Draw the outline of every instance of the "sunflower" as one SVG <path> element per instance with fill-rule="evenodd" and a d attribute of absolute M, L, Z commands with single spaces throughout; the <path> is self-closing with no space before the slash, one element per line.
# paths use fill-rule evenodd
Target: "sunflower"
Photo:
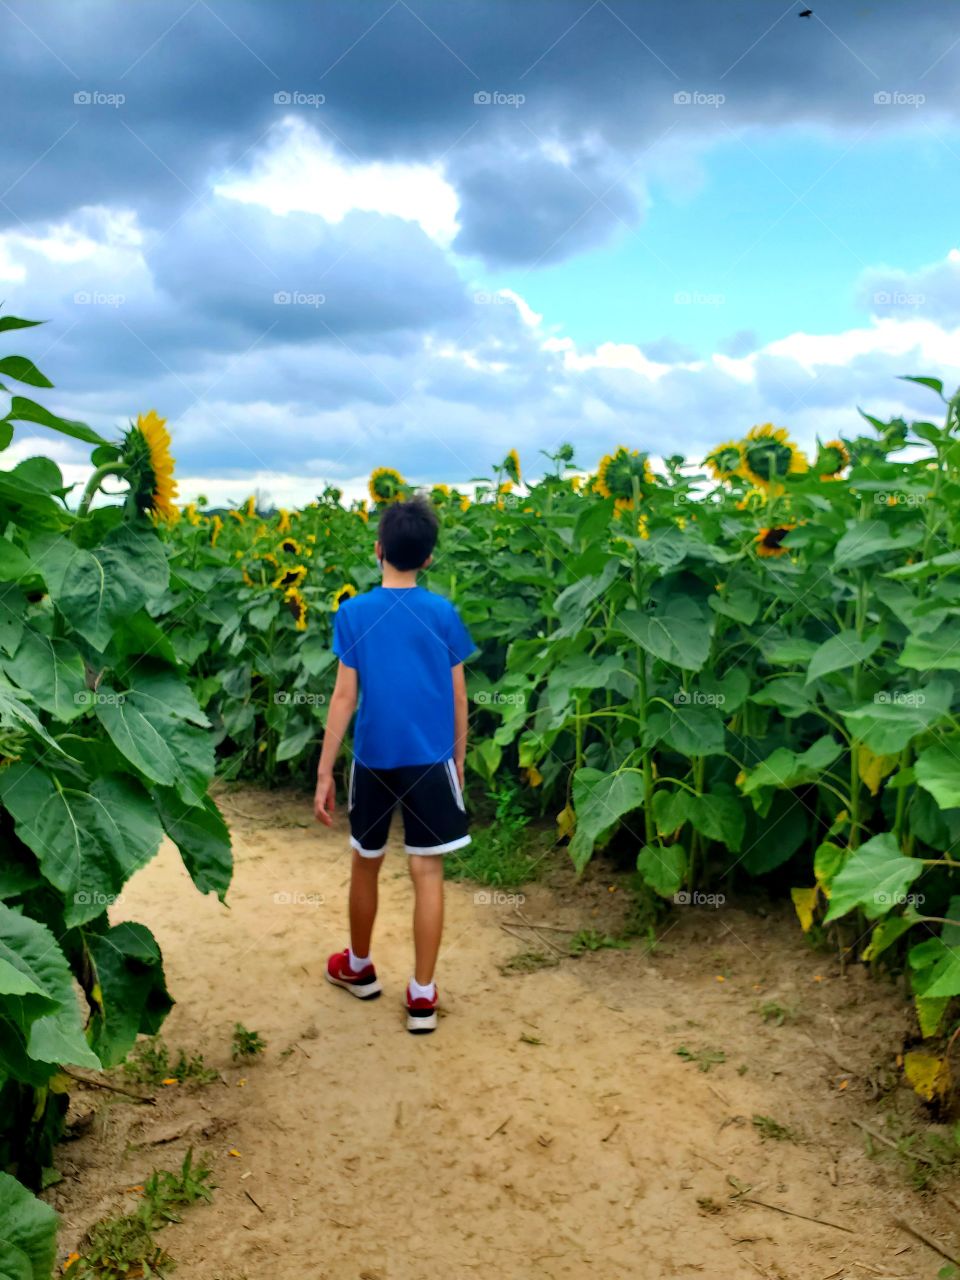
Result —
<path fill-rule="evenodd" d="M 653 484 L 654 476 L 646 456 L 634 450 L 629 450 L 624 446 L 618 446 L 613 455 L 606 455 L 601 459 L 595 484 L 595 490 L 605 497 L 611 497 L 615 499 L 617 510 L 631 507 L 633 503 L 633 481 L 635 477 L 641 484 Z"/>
<path fill-rule="evenodd" d="M 254 495 L 250 495 L 245 503 L 244 510 L 246 517 L 253 519 L 257 513 L 256 496 Z"/>
<path fill-rule="evenodd" d="M 794 523 L 761 529 L 755 539 L 758 555 L 766 557 L 777 557 L 787 553 L 789 549 L 782 545 L 783 540 L 790 531 L 795 527 Z"/>
<path fill-rule="evenodd" d="M 815 465 L 821 480 L 826 481 L 837 480 L 841 478 L 840 473 L 850 464 L 850 455 L 844 443 L 838 438 L 827 442 L 819 447 Z"/>
<path fill-rule="evenodd" d="M 306 565 L 300 565 L 282 568 L 278 573 L 272 584 L 273 588 L 287 588 L 300 586 L 308 572 Z"/>
<path fill-rule="evenodd" d="M 406 486 L 406 482 L 400 473 L 391 467 L 379 467 L 372 471 L 369 480 L 369 493 L 374 503 L 379 505 L 401 500 Z"/>
<path fill-rule="evenodd" d="M 295 620 L 295 630 L 300 631 L 306 631 L 308 604 L 296 585 L 288 588 L 284 594 L 284 600 Z"/>
<path fill-rule="evenodd" d="M 171 438 L 165 426 L 165 421 L 152 410 L 144 415 L 139 415 L 135 426 L 131 425 L 124 438 L 122 450 L 132 500 L 139 511 L 148 512 L 156 519 L 173 522 L 179 518 L 179 511 L 176 505 L 177 485 L 174 476 L 174 460 L 170 453 Z"/>
<path fill-rule="evenodd" d="M 705 463 L 716 481 L 720 482 L 729 481 L 735 476 L 742 473 L 744 461 L 743 449 L 740 443 L 730 441 L 716 446 L 706 458 Z"/>
<path fill-rule="evenodd" d="M 235 509 L 230 509 L 227 514 L 231 517 L 235 519 L 238 524 L 243 524 L 245 521 L 245 517 L 242 511 Z"/>
<path fill-rule="evenodd" d="M 308 544 L 314 545 L 316 542 L 316 535 L 312 533 L 307 535 L 306 540 Z"/>
<path fill-rule="evenodd" d="M 758 487 L 765 488 L 791 474 L 800 474 L 808 469 L 807 460 L 791 440 L 785 428 L 776 428 L 769 422 L 751 428 L 741 444 L 743 454 L 742 473 Z"/>
<path fill-rule="evenodd" d="M 513 481 L 519 484 L 521 481 L 521 466 L 519 456 L 516 448 L 511 448 L 502 462 L 500 469 Z"/>
<path fill-rule="evenodd" d="M 198 526 L 201 522 L 201 517 L 194 503 L 190 503 L 184 509 L 183 513 L 188 522 L 192 526 Z"/>
<path fill-rule="evenodd" d="M 271 553 L 265 553 L 257 557 L 257 558 L 271 565 L 274 573 L 279 573 L 280 569 L 280 564 L 276 557 Z"/>
<path fill-rule="evenodd" d="M 280 544 L 279 550 L 288 555 L 295 555 L 300 556 L 302 553 L 302 548 L 300 543 L 292 537 L 286 537 Z"/>
<path fill-rule="evenodd" d="M 470 498 L 466 495 L 460 495 L 460 507 L 462 512 L 466 512 L 470 506 Z"/>
<path fill-rule="evenodd" d="M 248 571 L 244 566 L 242 569 L 242 576 L 244 583 L 248 586 L 253 587 L 255 584 Z"/>
<path fill-rule="evenodd" d="M 278 534 L 283 534 L 289 531 L 290 527 L 290 517 L 289 512 L 285 509 L 279 509 L 278 513 L 280 518 L 277 529 Z"/>
<path fill-rule="evenodd" d="M 579 493 L 581 490 L 583 483 L 583 477 L 578 475 L 574 475 L 569 478 L 570 487 L 573 491 Z"/>
<path fill-rule="evenodd" d="M 356 513 L 366 524 L 369 520 L 369 513 L 366 499 L 363 499 L 358 502 L 356 509 Z"/>
<path fill-rule="evenodd" d="M 211 535 L 210 542 L 211 546 L 215 546 L 218 538 L 223 528 L 223 523 L 222 519 L 219 515 L 214 514 L 211 519 Z"/>
<path fill-rule="evenodd" d="M 357 595 L 357 588 L 349 583 L 345 583 L 334 592 L 330 598 L 329 607 L 331 612 L 336 612 L 351 597 Z"/>
<path fill-rule="evenodd" d="M 447 484 L 439 483 L 432 486 L 430 495 L 431 501 L 434 505 L 441 505 L 450 497 L 450 490 Z"/>

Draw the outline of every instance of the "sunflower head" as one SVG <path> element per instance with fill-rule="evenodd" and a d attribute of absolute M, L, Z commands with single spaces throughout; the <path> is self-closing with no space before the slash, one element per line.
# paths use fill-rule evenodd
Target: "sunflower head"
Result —
<path fill-rule="evenodd" d="M 369 512 L 366 498 L 358 501 L 356 508 L 356 513 L 365 523 L 369 523 Z"/>
<path fill-rule="evenodd" d="M 466 495 L 461 495 L 459 500 L 461 511 L 466 512 L 470 506 L 470 498 Z"/>
<path fill-rule="evenodd" d="M 519 484 L 521 481 L 521 466 L 518 452 L 515 448 L 511 448 L 502 462 L 500 469 L 515 483 Z"/>
<path fill-rule="evenodd" d="M 183 515 L 191 526 L 198 526 L 201 522 L 201 517 L 197 509 L 196 504 L 190 503 L 184 508 Z"/>
<path fill-rule="evenodd" d="M 778 557 L 787 553 L 789 549 L 782 545 L 784 539 L 795 526 L 794 524 L 783 524 L 761 529 L 755 539 L 758 555 L 766 557 Z"/>
<path fill-rule="evenodd" d="M 330 608 L 331 612 L 337 612 L 344 603 L 353 596 L 357 595 L 357 588 L 350 583 L 344 583 L 330 596 Z"/>
<path fill-rule="evenodd" d="M 450 489 L 447 484 L 439 483 L 432 486 L 430 494 L 430 500 L 435 505 L 442 505 L 450 496 Z"/>
<path fill-rule="evenodd" d="M 284 592 L 284 601 L 295 620 L 295 630 L 300 631 L 306 630 L 307 624 L 307 603 L 297 586 L 293 585 Z"/>
<path fill-rule="evenodd" d="M 227 514 L 239 524 L 243 524 L 245 521 L 245 517 L 242 511 L 238 509 L 230 509 Z"/>
<path fill-rule="evenodd" d="M 211 535 L 210 540 L 211 546 L 215 546 L 223 527 L 223 520 L 219 515 L 214 514 L 211 519 L 210 525 L 211 529 Z"/>
<path fill-rule="evenodd" d="M 815 466 L 821 480 L 836 480 L 840 478 L 840 473 L 850 464 L 850 455 L 844 443 L 838 439 L 828 441 L 820 446 L 817 455 Z"/>
<path fill-rule="evenodd" d="M 303 553 L 301 545 L 293 536 L 288 536 L 282 540 L 279 547 L 280 551 L 287 555 L 294 555 L 299 556 Z"/>
<path fill-rule="evenodd" d="M 254 518 L 257 512 L 256 494 L 251 494 L 244 505 L 244 514 L 249 518 Z"/>
<path fill-rule="evenodd" d="M 163 420 L 152 410 L 138 417 L 136 425 L 132 424 L 126 433 L 121 447 L 130 489 L 130 499 L 138 511 L 151 514 L 155 519 L 173 522 L 179 518 L 179 511 L 176 505 L 177 485 L 174 476 L 174 460 L 170 452 L 171 438 Z"/>
<path fill-rule="evenodd" d="M 762 487 L 775 485 L 789 475 L 804 473 L 808 467 L 807 460 L 790 438 L 786 429 L 775 427 L 770 422 L 752 427 L 741 444 L 743 454 L 742 473 L 756 485 Z"/>
<path fill-rule="evenodd" d="M 290 527 L 290 513 L 285 509 L 279 509 L 279 519 L 277 529 L 278 534 L 283 534 L 289 531 Z"/>
<path fill-rule="evenodd" d="M 277 574 L 272 584 L 273 588 L 286 589 L 299 586 L 307 575 L 307 567 L 301 564 L 294 566 L 281 568 Z M 265 560 L 269 558 L 265 556 Z"/>
<path fill-rule="evenodd" d="M 379 505 L 402 500 L 406 489 L 406 482 L 400 473 L 391 467 L 379 467 L 372 471 L 369 480 L 369 493 L 374 503 Z"/>
<path fill-rule="evenodd" d="M 654 483 L 654 476 L 646 455 L 634 450 L 629 450 L 624 446 L 619 446 L 613 454 L 606 455 L 601 459 L 594 488 L 603 496 L 615 498 L 618 509 L 622 509 L 632 506 L 634 493 L 633 482 L 635 478 L 643 485 Z"/>
<path fill-rule="evenodd" d="M 705 463 L 716 482 L 727 482 L 737 475 L 742 473 L 744 462 L 744 456 L 741 444 L 734 442 L 726 442 L 715 447 L 705 459 Z"/>

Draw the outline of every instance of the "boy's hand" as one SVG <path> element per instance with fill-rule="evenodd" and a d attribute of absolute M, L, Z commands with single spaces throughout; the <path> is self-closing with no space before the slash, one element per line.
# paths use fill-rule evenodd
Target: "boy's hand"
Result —
<path fill-rule="evenodd" d="M 332 773 L 326 772 L 318 772 L 314 803 L 314 812 L 316 820 L 328 826 L 332 825 L 335 808 L 335 785 Z"/>
<path fill-rule="evenodd" d="M 455 767 L 461 790 L 463 790 L 465 783 L 465 778 L 464 759 L 455 759 Z"/>

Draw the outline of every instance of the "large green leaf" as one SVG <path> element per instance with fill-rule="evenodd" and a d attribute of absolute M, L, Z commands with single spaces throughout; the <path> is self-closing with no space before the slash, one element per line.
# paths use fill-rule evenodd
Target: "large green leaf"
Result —
<path fill-rule="evenodd" d="M 818 780 L 819 776 L 835 762 L 842 750 L 841 744 L 829 736 L 822 736 L 801 754 L 786 748 L 779 748 L 748 772 L 741 786 L 744 795 L 751 795 L 765 787 L 782 788 L 792 788 Z"/>
<path fill-rule="evenodd" d="M 924 865 L 920 859 L 905 857 L 900 851 L 895 838 L 890 832 L 874 837 L 851 854 L 832 882 L 830 903 L 825 922 L 831 922 L 859 906 L 869 920 L 879 919 L 905 901 L 907 888 L 923 873 Z"/>
<path fill-rule="evenodd" d="M 655 613 L 648 613 L 632 607 L 621 610 L 616 617 L 616 625 L 631 641 L 662 661 L 685 670 L 698 671 L 704 666 L 709 655 L 711 642 L 711 625 L 696 602 L 686 597 L 678 596 L 668 600 L 662 609 Z"/>
<path fill-rule="evenodd" d="M 643 744 L 649 747 L 661 742 L 672 749 L 688 757 L 692 757 L 723 754 L 725 747 L 725 737 L 723 717 L 716 707 L 699 705 L 688 702 L 678 702 L 665 706 L 658 703 L 656 709 L 649 717 L 644 732 Z"/>
<path fill-rule="evenodd" d="M 14 656 L 1 664 L 8 677 L 40 707 L 54 715 L 58 720 L 67 722 L 84 713 L 86 687 L 84 662 L 77 648 L 68 640 L 49 636 L 28 626 L 24 631 Z"/>
<path fill-rule="evenodd" d="M 882 555 L 890 559 L 893 553 L 902 554 L 918 544 L 923 539 L 923 530 L 917 527 L 910 527 L 896 534 L 883 520 L 850 520 L 847 531 L 836 545 L 834 557 L 834 568 L 849 568 L 861 565 L 874 558 Z"/>
<path fill-rule="evenodd" d="M 0 376 L 7 376 L 29 385 L 44 388 L 49 388 L 53 385 L 28 357 L 10 355 L 0 358 Z"/>
<path fill-rule="evenodd" d="M 65 895 L 65 920 L 68 925 L 82 924 L 100 915 L 120 891 L 130 875 L 154 856 L 164 834 L 151 799 L 133 779 L 115 775 L 98 778 L 84 790 L 67 780 L 56 778 L 38 765 L 14 764 L 0 772 L 0 799 L 13 815 L 18 836 L 35 853 L 46 878 Z"/>
<path fill-rule="evenodd" d="M 598 837 L 617 823 L 620 818 L 643 805 L 644 786 L 642 777 L 635 771 L 608 774 L 594 768 L 580 768 L 574 776 L 573 800 L 576 817 L 576 830 L 570 845 L 570 855 L 578 872 L 583 870 L 591 856 Z"/>
<path fill-rule="evenodd" d="M 952 998 L 960 995 L 960 946 L 948 946 L 939 938 L 932 938 L 911 948 L 909 955 L 911 965 L 916 971 L 913 982 L 915 992 L 927 1000 Z"/>
<path fill-rule="evenodd" d="M 881 691 L 874 695 L 872 702 L 841 713 L 852 733 L 878 755 L 893 755 L 898 753 L 916 736 L 934 724 L 949 712 L 953 694 L 952 688 L 944 679 L 934 679 L 918 690 L 903 690 Z"/>
<path fill-rule="evenodd" d="M 68 754 L 47 731 L 31 708 L 22 700 L 21 691 L 4 677 L 0 675 L 0 726 L 27 731 L 35 735 L 43 741 L 47 747 L 62 756 Z"/>
<path fill-rule="evenodd" d="M 7 582 L 16 580 L 27 574 L 32 568 L 32 563 L 30 559 L 22 549 L 8 538 L 0 538 L 0 581 Z"/>
<path fill-rule="evenodd" d="M 880 634 L 877 630 L 861 639 L 855 630 L 843 630 L 820 645 L 810 660 L 806 677 L 807 684 L 828 674 L 854 666 L 866 660 L 876 651 L 881 641 Z"/>
<path fill-rule="evenodd" d="M 931 794 L 942 809 L 960 807 L 960 740 L 952 738 L 926 747 L 918 754 L 915 764 L 915 777 L 918 784 Z"/>
<path fill-rule="evenodd" d="M 223 901 L 232 876 L 232 858 L 230 833 L 214 801 L 207 796 L 201 804 L 186 804 L 174 790 L 169 788 L 157 788 L 154 794 L 165 831 L 178 848 L 184 863 L 197 889 L 204 893 L 212 891 Z"/>
<path fill-rule="evenodd" d="M 106 648 L 117 622 L 132 615 L 148 602 L 158 598 L 166 588 L 169 575 L 168 562 L 161 543 L 151 529 L 123 524 L 110 531 L 101 546 L 91 549 L 79 547 L 65 538 L 48 536 L 34 539 L 31 551 L 56 605 L 72 627 L 98 650 Z"/>
<path fill-rule="evenodd" d="M 14 396 L 6 420 L 12 422 L 29 422 L 38 424 L 91 444 L 102 445 L 110 443 L 88 426 L 81 422 L 64 419 L 46 409 L 42 406 L 26 398 Z"/>
<path fill-rule="evenodd" d="M 960 621 L 950 618 L 930 634 L 908 636 L 898 660 L 901 666 L 922 671 L 937 670 L 947 670 L 960 671 Z"/>
<path fill-rule="evenodd" d="M 173 1004 L 165 986 L 160 949 L 149 929 L 140 923 L 125 922 L 91 938 L 89 944 L 101 997 L 101 1003 L 91 1022 L 91 1041 L 105 1068 L 114 1066 L 126 1057 L 139 1034 L 155 1035 Z"/>
<path fill-rule="evenodd" d="M 58 1216 L 50 1206 L 38 1199 L 10 1174 L 0 1172 L 0 1280 L 48 1280 L 53 1272 L 56 1260 Z"/>
<path fill-rule="evenodd" d="M 13 1031 L 22 1042 L 28 1057 L 42 1063 L 66 1063 L 98 1069 L 101 1063 L 86 1041 L 70 969 L 55 937 L 48 927 L 0 903 L 0 959 L 3 963 L 3 981 L 0 985 L 0 1019 L 5 1023 L 4 1035 Z"/>

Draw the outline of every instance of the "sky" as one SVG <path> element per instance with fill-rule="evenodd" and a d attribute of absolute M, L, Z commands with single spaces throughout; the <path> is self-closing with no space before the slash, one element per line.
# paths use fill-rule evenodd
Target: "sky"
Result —
<path fill-rule="evenodd" d="M 329 482 L 358 497 L 373 466 L 396 466 L 411 482 L 461 484 L 486 474 L 515 445 L 531 477 L 562 441 L 571 443 L 584 470 L 617 445 L 700 461 L 710 447 L 766 420 L 788 427 L 801 445 L 861 430 L 858 406 L 876 415 L 931 415 L 937 403 L 898 375 L 925 374 L 960 383 L 960 122 L 955 88 L 960 70 L 960 7 L 938 0 L 817 0 L 810 15 L 772 0 L 34 0 L 0 0 L 0 75 L 7 105 L 0 156 L 0 298 L 5 312 L 47 321 L 4 345 L 35 360 L 55 384 L 43 403 L 113 438 L 139 413 L 155 408 L 171 428 L 182 497 L 241 502 L 253 489 L 281 506 L 307 502 Z M 20 426 L 7 458 L 53 455 L 70 483 L 90 471 L 83 445 Z"/>

